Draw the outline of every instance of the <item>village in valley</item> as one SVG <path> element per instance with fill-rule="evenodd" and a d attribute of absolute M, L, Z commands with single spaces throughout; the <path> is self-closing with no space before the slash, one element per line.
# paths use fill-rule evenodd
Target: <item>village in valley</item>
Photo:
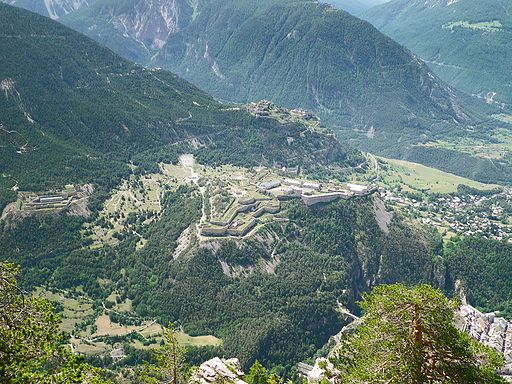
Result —
<path fill-rule="evenodd" d="M 479 235 L 486 238 L 512 243 L 512 188 L 504 188 L 484 193 L 476 191 L 464 193 L 430 196 L 418 196 L 412 197 L 411 194 L 396 192 L 394 193 L 381 188 L 381 196 L 388 205 L 397 209 L 413 218 L 420 220 L 423 224 L 436 227 L 443 235 L 450 237 L 455 235 L 464 236 Z"/>
<path fill-rule="evenodd" d="M 219 167 L 210 167 L 196 163 L 192 154 L 181 155 L 179 164 L 159 164 L 160 172 L 149 174 L 133 174 L 113 191 L 96 220 L 85 224 L 83 235 L 88 238 L 91 248 L 117 244 L 124 234 L 130 233 L 139 237 L 138 249 L 143 248 L 147 240 L 136 230 L 139 225 L 148 225 L 159 218 L 162 210 L 162 200 L 165 194 L 177 189 L 181 185 L 195 186 L 202 201 L 202 216 L 198 224 L 188 230 L 180 240 L 178 254 L 192 240 L 206 241 L 210 238 L 244 238 L 257 232 L 260 228 L 277 221 L 287 221 L 286 214 L 282 212 L 283 201 L 298 200 L 308 206 L 377 193 L 389 210 L 396 210 L 426 225 L 436 227 L 444 237 L 478 235 L 491 239 L 512 242 L 512 189 L 475 183 L 449 174 L 430 174 L 410 173 L 412 168 L 403 168 L 405 162 L 400 162 L 401 169 L 394 168 L 395 163 L 368 155 L 368 168 L 366 172 L 354 175 L 344 182 L 338 180 L 318 181 L 298 173 L 296 169 L 257 167 L 251 169 L 227 165 Z M 65 210 L 74 214 L 88 215 L 87 201 L 93 192 L 92 186 L 67 185 L 61 190 L 36 193 L 18 191 L 18 201 L 9 205 L 3 212 L 3 217 L 10 215 L 27 215 L 39 212 L 57 212 Z M 466 191 L 458 191 L 456 187 L 468 183 L 471 187 Z M 439 180 L 430 184 L 426 190 L 424 185 L 431 178 Z M 258 110 L 269 106 L 257 104 Z"/>
<path fill-rule="evenodd" d="M 401 160 L 386 159 L 365 153 L 365 162 L 344 174 L 342 180 L 317 180 L 300 172 L 299 168 L 262 167 L 245 168 L 228 165 L 213 167 L 198 164 L 192 154 L 182 154 L 177 164 L 159 163 L 159 172 L 142 174 L 134 172 L 112 191 L 97 219 L 84 225 L 83 234 L 92 248 L 116 244 L 128 233 L 139 237 L 138 250 L 145 246 L 146 240 L 138 229 L 158 220 L 162 212 L 162 202 L 166 194 L 184 185 L 192 186 L 202 201 L 202 213 L 199 222 L 185 232 L 179 239 L 178 254 L 192 241 L 203 241 L 213 238 L 244 238 L 257 232 L 261 228 L 275 221 L 287 221 L 286 213 L 282 211 L 283 201 L 300 200 L 307 206 L 372 194 L 378 191 L 388 210 L 396 210 L 426 225 L 436 227 L 445 238 L 457 235 L 481 235 L 487 238 L 512 242 L 512 189 L 480 183 L 431 168 Z M 39 212 L 63 212 L 85 216 L 89 214 L 87 205 L 94 188 L 90 185 L 67 185 L 63 189 L 38 193 L 17 191 L 18 199 L 4 210 L 2 218 L 10 216 L 25 216 Z M 255 117 L 276 119 L 283 123 L 300 123 L 312 130 L 326 130 L 316 116 L 304 110 L 280 108 L 268 100 L 246 104 L 245 109 Z M 457 188 L 462 185 L 469 187 L 463 192 Z"/>

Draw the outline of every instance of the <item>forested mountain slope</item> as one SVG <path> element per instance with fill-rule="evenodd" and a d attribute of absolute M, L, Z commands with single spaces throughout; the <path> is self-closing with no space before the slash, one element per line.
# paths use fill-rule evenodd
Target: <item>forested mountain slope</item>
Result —
<path fill-rule="evenodd" d="M 332 5 L 336 7 L 344 10 L 356 16 L 362 13 L 370 8 L 388 1 L 389 0 L 327 0 L 322 2 L 324 2 Z"/>
<path fill-rule="evenodd" d="M 488 117 L 491 112 L 481 103 L 451 89 L 433 75 L 425 65 L 409 52 L 368 25 L 345 12 L 320 3 L 301 0 L 268 1 L 170 0 L 147 1 L 139 0 L 101 0 L 59 19 L 64 23 L 109 47 L 122 56 L 147 66 L 169 69 L 192 82 L 221 100 L 244 102 L 265 98 L 287 107 L 307 109 L 319 114 L 325 124 L 336 131 L 339 136 L 362 149 L 397 158 L 403 158 L 487 182 L 509 182 L 511 178 L 506 166 L 478 156 L 461 155 L 459 149 L 439 150 L 437 145 L 425 147 L 426 143 L 441 141 L 459 143 L 462 137 L 494 143 L 497 123 Z"/>
<path fill-rule="evenodd" d="M 344 148 L 328 134 L 310 131 L 297 122 L 283 125 L 272 119 L 258 119 L 241 110 L 223 105 L 185 81 L 168 72 L 146 69 L 128 62 L 89 39 L 49 19 L 6 5 L 0 5 L 0 47 L 3 57 L 0 67 L 0 143 L 0 169 L 4 176 L 1 180 L 4 194 L 15 185 L 22 190 L 44 190 L 49 187 L 73 183 L 91 182 L 113 186 L 128 169 L 126 165 L 137 153 L 158 151 L 165 145 L 187 145 L 196 139 L 195 153 L 207 153 L 209 161 L 256 165 L 262 163 L 300 166 L 345 165 L 348 157 L 357 155 L 355 151 Z M 169 156 L 172 150 L 163 151 Z"/>
<path fill-rule="evenodd" d="M 196 223 L 201 214 L 200 200 L 196 191 L 188 187 L 168 194 L 163 202 L 164 214 L 140 232 L 149 240 L 142 249 L 137 247 L 138 237 L 127 230 L 120 245 L 89 249 L 84 239 L 79 237 L 80 220 L 76 218 L 27 218 L 15 229 L 5 226 L 0 236 L 0 242 L 8 260 L 17 260 L 25 269 L 23 281 L 26 287 L 44 285 L 72 291 L 79 285 L 93 298 L 103 301 L 114 290 L 131 301 L 134 311 L 145 318 L 157 318 L 162 325 L 171 320 L 183 325 L 186 332 L 192 335 L 213 334 L 223 340 L 223 348 L 212 352 L 239 357 L 246 367 L 256 358 L 286 373 L 295 363 L 310 356 L 344 325 L 345 321 L 337 310 L 338 302 L 352 309 L 361 292 L 378 283 L 399 281 L 410 284 L 421 282 L 442 283 L 443 275 L 437 273 L 436 250 L 439 246 L 439 239 L 426 229 L 409 224 L 397 217 L 389 226 L 389 233 L 384 232 L 377 224 L 372 197 L 306 208 L 301 202 L 289 202 L 282 207 L 288 221 L 276 221 L 245 240 L 214 239 L 196 244 L 176 259 L 172 256 L 182 232 Z M 31 233 L 30 240 L 23 233 Z"/>
<path fill-rule="evenodd" d="M 427 62 L 434 72 L 450 84 L 462 90 L 499 103 L 512 104 L 512 81 L 509 75 L 512 68 L 512 49 L 510 42 L 512 35 L 512 2 L 503 0 L 461 0 L 457 1 L 441 0 L 395 0 L 368 10 L 363 17 L 397 41 L 409 48 Z"/>
<path fill-rule="evenodd" d="M 159 40 L 144 41 L 136 37 L 142 32 L 132 25 L 143 26 L 135 20 L 153 18 L 157 26 L 161 17 L 154 14 L 154 9 L 139 7 L 147 3 L 131 0 L 138 12 L 136 19 L 119 5 L 101 1 L 62 19 L 64 23 L 102 42 L 121 54 L 149 66 L 169 68 L 220 99 L 238 102 L 266 98 L 284 106 L 305 108 L 318 113 L 325 124 L 334 129 L 341 138 L 348 139 L 360 148 L 389 156 L 405 158 L 466 176 L 488 181 L 489 174 L 494 181 L 510 180 L 510 176 L 500 163 L 496 167 L 486 159 L 471 157 L 463 160 L 457 151 L 443 152 L 434 147 L 418 147 L 414 145 L 437 140 L 460 142 L 461 137 L 482 138 L 489 142 L 495 123 L 489 121 L 483 104 L 469 98 L 446 86 L 416 57 L 366 23 L 344 12 L 323 4 L 298 0 L 272 1 L 233 1 L 205 0 L 194 3 L 172 0 L 172 5 L 184 4 L 182 15 L 191 14 L 188 23 L 175 16 L 169 24 L 180 27 L 167 29 L 168 37 L 164 44 Z M 482 171 L 497 168 L 491 173 Z"/>
<path fill-rule="evenodd" d="M 325 122 L 368 149 L 391 151 L 390 146 L 398 140 L 405 143 L 418 142 L 447 132 L 451 135 L 465 131 L 465 125 L 476 123 L 464 111 L 456 94 L 434 78 L 423 65 L 405 50 L 369 25 L 344 12 L 317 3 L 292 0 L 278 2 L 268 1 L 225 1 L 210 0 L 200 2 L 189 23 L 177 33 L 173 33 L 159 50 L 140 49 L 137 61 L 153 66 L 169 68 L 221 99 L 240 102 L 268 98 L 283 106 L 306 108 L 318 112 Z M 128 18 L 128 14 L 112 3 L 98 2 L 62 20 L 68 25 L 103 42 L 122 54 L 129 45 L 116 43 L 118 35 L 134 37 L 132 33 L 116 26 L 116 20 Z M 152 11 L 148 7 L 141 15 L 147 15 Z"/>

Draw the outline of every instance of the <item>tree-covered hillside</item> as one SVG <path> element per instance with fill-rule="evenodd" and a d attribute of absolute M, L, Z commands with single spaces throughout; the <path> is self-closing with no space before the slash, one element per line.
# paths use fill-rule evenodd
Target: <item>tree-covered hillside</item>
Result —
<path fill-rule="evenodd" d="M 499 103 L 512 104 L 512 81 L 509 75 L 512 68 L 512 49 L 510 45 L 512 34 L 512 3 L 504 0 L 462 0 L 458 1 L 438 0 L 395 0 L 369 10 L 362 16 L 397 41 L 409 48 L 427 62 L 434 72 L 450 84 L 462 90 Z"/>
<path fill-rule="evenodd" d="M 470 302 L 488 312 L 499 311 L 501 315 L 512 317 L 512 281 L 510 277 L 512 273 L 511 267 L 512 263 L 512 244 L 478 238 L 466 238 L 450 243 L 446 251 L 446 259 L 450 276 L 453 281 L 460 280 Z"/>
<path fill-rule="evenodd" d="M 464 176 L 474 177 L 481 181 L 508 182 L 510 178 L 501 163 L 490 175 L 482 170 L 494 167 L 490 160 L 476 156 L 464 158 L 458 149 L 448 153 L 434 146 L 424 149 L 413 146 L 439 140 L 459 143 L 463 137 L 495 143 L 497 122 L 487 116 L 491 113 L 482 102 L 471 99 L 448 87 L 433 75 L 425 65 L 409 52 L 368 25 L 345 12 L 320 3 L 297 0 L 273 1 L 161 0 L 152 3 L 141 0 L 99 0 L 67 15 L 59 20 L 105 45 L 124 57 L 147 66 L 170 69 L 223 101 L 245 102 L 265 98 L 287 107 L 309 109 L 319 114 L 325 124 L 336 131 L 339 137 L 362 149 L 385 155 L 428 164 Z M 32 10 L 38 2 L 18 4 Z"/>
<path fill-rule="evenodd" d="M 311 131 L 299 123 L 281 124 L 272 119 L 258 119 L 239 109 L 222 105 L 203 92 L 172 74 L 164 71 L 146 69 L 128 62 L 89 39 L 57 23 L 26 11 L 5 5 L 0 5 L 0 49 L 4 55 L 0 67 L 0 165 L 3 200 L 12 198 L 7 191 L 16 184 L 19 189 L 40 191 L 69 183 L 95 183 L 111 188 L 128 169 L 127 165 L 134 155 L 142 153 L 147 157 L 153 152 L 155 159 L 169 157 L 180 146 L 186 147 L 195 140 L 195 148 L 184 149 L 198 154 L 205 163 L 232 163 L 245 165 L 274 164 L 317 167 L 329 164 L 346 166 L 349 157 L 358 162 L 358 153 L 343 147 L 329 135 Z"/>
<path fill-rule="evenodd" d="M 332 5 L 336 7 L 344 10 L 356 16 L 362 13 L 372 7 L 386 2 L 387 0 L 325 0 L 324 2 Z"/>
<path fill-rule="evenodd" d="M 191 335 L 213 334 L 222 339 L 224 354 L 239 357 L 245 366 L 257 358 L 266 364 L 288 371 L 295 363 L 310 356 L 346 323 L 337 311 L 337 301 L 353 310 L 362 292 L 379 283 L 402 282 L 409 284 L 442 282 L 437 273 L 439 239 L 426 229 L 412 225 L 398 218 L 391 222 L 388 235 L 378 226 L 372 197 L 351 200 L 308 208 L 298 202 L 287 203 L 285 207 L 287 221 L 275 222 L 245 240 L 214 239 L 198 244 L 175 260 L 173 253 L 181 233 L 199 219 L 201 211 L 197 190 L 181 188 L 165 196 L 163 215 L 151 225 L 136 230 L 149 240 L 142 250 L 137 247 L 138 237 L 127 231 L 119 245 L 100 248 L 88 248 L 79 233 L 83 218 L 32 217 L 18 224 L 17 228 L 3 226 L 0 237 L 0 244 L 7 260 L 16 260 L 24 267 L 23 282 L 26 287 L 46 285 L 71 291 L 80 286 L 93 298 L 105 300 L 112 289 L 131 299 L 134 310 L 144 317 L 156 317 L 164 325 L 170 320 L 180 322 Z"/>
<path fill-rule="evenodd" d="M 232 1 L 208 0 L 185 4 L 180 18 L 176 12 L 170 20 L 167 39 L 148 41 L 144 24 L 137 23 L 138 19 L 153 20 L 158 25 L 162 17 L 136 0 L 121 2 L 101 1 L 63 18 L 62 22 L 96 39 L 121 54 L 149 66 L 168 68 L 221 99 L 240 102 L 265 98 L 288 107 L 301 107 L 318 113 L 325 124 L 334 129 L 339 136 L 362 149 L 397 158 L 404 158 L 423 163 L 426 153 L 418 153 L 413 145 L 438 140 L 460 142 L 461 137 L 481 138 L 489 143 L 495 124 L 488 117 L 484 103 L 469 98 L 450 88 L 442 82 L 419 60 L 408 51 L 376 30 L 370 25 L 344 12 L 323 4 L 301 0 L 271 1 Z M 460 167 L 459 152 L 441 153 L 434 147 L 428 149 L 428 156 L 438 168 L 468 176 L 468 171 L 480 179 L 487 177 L 474 157 L 469 159 L 468 166 Z M 509 178 L 502 168 L 496 181 Z M 121 4 L 133 4 L 129 13 Z M 172 0 L 176 7 L 184 1 Z M 187 22 L 182 19 L 191 14 Z"/>
<path fill-rule="evenodd" d="M 284 106 L 306 108 L 318 112 L 325 122 L 367 149 L 395 152 L 398 139 L 404 143 L 418 142 L 445 133 L 463 132 L 465 125 L 475 123 L 461 108 L 458 96 L 434 78 L 423 65 L 405 50 L 372 27 L 343 11 L 319 4 L 297 0 L 289 0 L 276 3 L 272 1 L 224 1 L 210 0 L 199 3 L 190 23 L 168 39 L 160 50 L 154 51 L 140 50 L 138 61 L 149 65 L 170 69 L 221 99 L 242 102 L 266 98 Z M 64 23 L 103 42 L 123 55 L 126 45 L 117 45 L 117 36 L 126 32 L 116 27 L 110 15 L 120 19 L 129 18 L 128 14 L 108 3 L 98 2 L 63 19 Z M 109 25 L 110 30 L 105 34 L 103 25 Z M 92 24 L 103 27 L 91 29 Z"/>

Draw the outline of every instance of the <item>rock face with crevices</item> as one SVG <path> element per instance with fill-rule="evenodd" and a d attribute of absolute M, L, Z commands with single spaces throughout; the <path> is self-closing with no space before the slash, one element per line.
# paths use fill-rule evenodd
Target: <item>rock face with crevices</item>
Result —
<path fill-rule="evenodd" d="M 470 337 L 479 341 L 485 345 L 503 354 L 505 361 L 505 366 L 502 373 L 510 380 L 512 377 L 512 322 L 501 317 L 497 317 L 494 313 L 483 313 L 469 305 L 462 305 L 459 311 L 456 315 L 456 323 L 459 328 L 469 334 Z"/>
<path fill-rule="evenodd" d="M 60 18 L 94 2 L 94 0 L 5 0 L 6 3 L 15 6 L 21 7 L 51 18 L 55 20 Z"/>
<path fill-rule="evenodd" d="M 69 15 L 60 21 L 85 34 L 91 35 L 99 42 L 114 49 L 118 53 L 131 60 L 140 63 L 146 63 L 164 46 L 168 39 L 188 25 L 191 21 L 196 8 L 194 2 L 179 0 L 126 0 L 108 2 L 98 1 L 77 14 Z M 92 20 L 92 23 L 83 23 L 82 20 Z"/>
<path fill-rule="evenodd" d="M 239 360 L 235 358 L 229 359 L 220 359 L 218 356 L 201 364 L 197 370 L 192 375 L 189 381 L 190 384 L 207 384 L 220 382 L 228 384 L 247 384 L 243 379 L 244 375 Z"/>

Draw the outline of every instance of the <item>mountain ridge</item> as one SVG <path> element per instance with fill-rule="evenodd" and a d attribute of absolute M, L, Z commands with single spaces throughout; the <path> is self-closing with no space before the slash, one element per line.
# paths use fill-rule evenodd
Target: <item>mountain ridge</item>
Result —
<path fill-rule="evenodd" d="M 500 163 L 497 168 L 486 158 L 471 156 L 467 167 L 459 167 L 465 154 L 455 149 L 448 153 L 438 148 L 436 142 L 459 142 L 466 137 L 476 140 L 495 141 L 494 134 L 499 124 L 488 116 L 493 109 L 452 88 L 437 78 L 429 68 L 415 56 L 379 32 L 369 24 L 329 5 L 299 0 L 288 0 L 280 2 L 245 0 L 241 2 L 210 0 L 191 2 L 183 0 L 157 0 L 154 8 L 139 0 L 126 0 L 119 2 L 108 0 L 94 3 L 60 19 L 64 23 L 108 46 L 119 54 L 146 66 L 169 69 L 210 93 L 217 99 L 241 103 L 267 98 L 284 107 L 308 109 L 319 115 L 325 125 L 334 130 L 340 139 L 362 150 L 421 163 L 477 180 L 499 182 L 509 177 Z M 482 172 L 484 168 L 496 170 L 490 173 Z M 145 28 L 153 23 L 155 28 Z"/>
<path fill-rule="evenodd" d="M 417 150 L 415 146 L 438 141 L 460 141 L 462 137 L 490 137 L 497 124 L 488 115 L 491 110 L 481 102 L 459 92 L 438 79 L 428 67 L 410 52 L 376 30 L 373 26 L 329 5 L 298 0 L 288 0 L 279 3 L 247 0 L 240 2 L 210 0 L 198 3 L 188 24 L 172 35 L 159 50 L 140 53 L 136 60 L 146 65 L 170 69 L 220 99 L 241 103 L 265 98 L 285 107 L 307 109 L 317 113 L 325 124 L 336 132 L 339 138 L 366 151 L 422 163 L 428 150 L 429 165 L 464 176 L 475 175 L 480 180 L 485 180 L 479 164 L 490 160 L 474 157 L 469 163 L 473 168 L 470 173 L 456 165 L 457 150 L 447 156 L 435 147 Z M 106 36 L 117 33 L 109 27 L 107 35 L 98 38 L 89 26 L 96 25 L 96 18 L 109 25 L 108 13 L 97 3 L 64 19 L 64 23 L 107 44 Z M 123 53 L 126 47 L 114 44 L 109 46 L 123 55 L 133 55 L 132 51 Z M 499 173 L 507 173 L 500 168 Z"/>
<path fill-rule="evenodd" d="M 506 75 L 509 71 L 512 54 L 508 44 L 510 38 L 512 22 L 510 4 L 497 0 L 482 1 L 464 0 L 445 0 L 413 1 L 393 0 L 388 3 L 376 6 L 362 14 L 363 18 L 373 23 L 376 27 L 413 51 L 426 61 L 436 74 L 452 85 L 468 93 L 510 109 L 512 102 L 512 84 Z"/>
<path fill-rule="evenodd" d="M 332 135 L 310 130 L 298 122 L 282 124 L 275 120 L 254 117 L 240 108 L 221 104 L 189 83 L 168 72 L 144 68 L 128 62 L 84 36 L 48 19 L 8 5 L 0 4 L 1 36 L 0 46 L 6 55 L 0 68 L 0 108 L 3 112 L 0 118 L 1 170 L 7 176 L 0 179 L 4 191 L 14 187 L 24 189 L 38 190 L 73 183 L 86 183 L 99 179 L 111 186 L 110 175 L 127 174 L 129 161 L 139 154 L 161 151 L 159 158 L 170 158 L 177 162 L 176 150 L 180 145 L 210 161 L 240 163 L 256 165 L 262 163 L 299 166 L 306 161 L 312 166 L 345 165 L 345 155 L 357 153 L 332 140 Z M 250 145 L 250 139 L 259 141 L 264 149 Z M 195 148 L 190 144 L 197 140 Z M 322 146 L 324 151 L 316 152 Z"/>

